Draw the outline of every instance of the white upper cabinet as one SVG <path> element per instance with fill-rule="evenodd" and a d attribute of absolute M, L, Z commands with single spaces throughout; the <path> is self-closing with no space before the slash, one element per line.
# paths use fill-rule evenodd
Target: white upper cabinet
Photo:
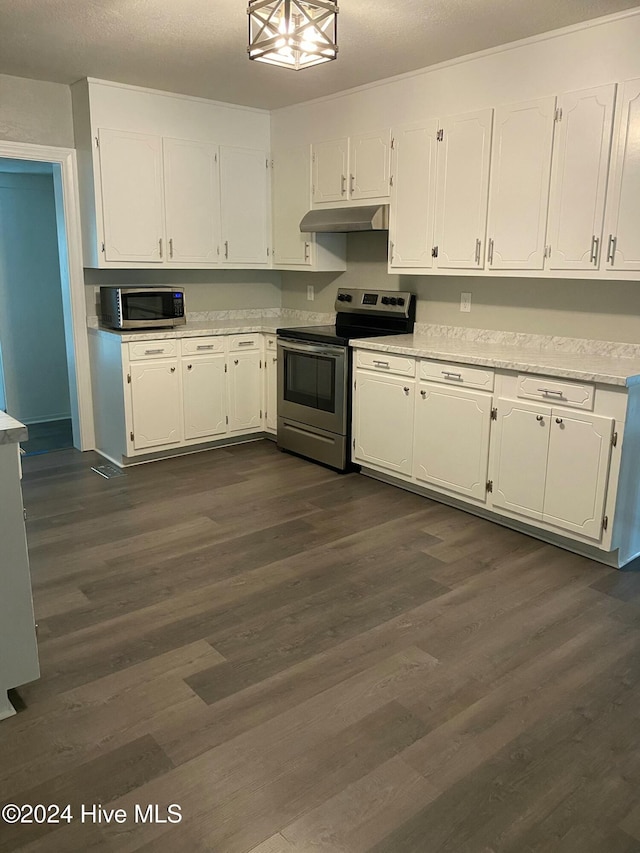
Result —
<path fill-rule="evenodd" d="M 603 254 L 602 245 L 603 218 L 611 142 L 613 114 L 616 86 L 610 85 L 562 95 L 558 100 L 549 211 L 548 242 L 550 249 L 549 269 L 599 269 Z"/>
<path fill-rule="evenodd" d="M 436 177 L 436 153 L 438 122 L 434 120 L 408 125 L 394 130 L 393 141 L 392 194 L 390 206 L 389 239 L 389 269 L 406 269 L 411 268 L 430 269 L 433 264 L 432 252 Z"/>
<path fill-rule="evenodd" d="M 312 144 L 312 201 L 314 205 L 372 199 L 386 201 L 390 192 L 390 130 L 379 131 Z"/>
<path fill-rule="evenodd" d="M 344 234 L 323 234 L 301 233 L 299 227 L 301 219 L 311 208 L 311 147 L 307 145 L 280 151 L 274 156 L 272 173 L 273 231 L 273 263 L 276 268 L 302 267 L 314 271 L 342 271 L 346 269 L 346 240 Z"/>
<path fill-rule="evenodd" d="M 99 151 L 104 231 L 104 257 L 105 261 L 128 262 L 147 262 L 160 263 L 163 259 L 164 216 L 163 211 L 162 145 L 160 137 L 137 133 L 103 129 L 99 130 Z"/>
<path fill-rule="evenodd" d="M 488 265 L 490 269 L 543 270 L 545 258 L 545 241 L 556 97 L 542 99 L 496 109 L 493 136 L 488 224 Z"/>
<path fill-rule="evenodd" d="M 607 205 L 607 216 L 606 243 L 603 247 L 608 269 L 632 271 L 640 269 L 640 78 L 625 82 L 620 91 L 610 183 Z"/>
<path fill-rule="evenodd" d="M 219 211 L 220 207 L 218 169 L 218 146 L 206 143 L 164 138 L 163 143 L 166 226 L 168 262 L 177 264 L 202 262 L 208 264 L 217 263 L 220 237 Z"/>
<path fill-rule="evenodd" d="M 441 123 L 439 132 L 437 174 L 437 193 L 435 227 L 436 264 L 439 269 L 480 269 L 484 267 L 484 245 L 486 228 L 492 122 L 493 110 L 484 110 L 447 118 Z"/>
<path fill-rule="evenodd" d="M 222 259 L 223 263 L 245 266 L 267 266 L 270 260 L 268 251 L 270 230 L 269 207 L 269 159 L 266 151 L 222 146 L 220 152 L 221 219 Z"/>

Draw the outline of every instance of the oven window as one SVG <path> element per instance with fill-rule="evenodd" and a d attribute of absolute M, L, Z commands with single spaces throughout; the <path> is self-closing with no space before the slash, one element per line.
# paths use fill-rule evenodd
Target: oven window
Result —
<path fill-rule="evenodd" d="M 290 402 L 309 407 L 318 410 L 335 413 L 336 409 L 336 392 L 335 385 L 336 363 L 335 358 L 319 355 L 299 352 L 285 351 L 284 378 L 284 399 Z"/>
<path fill-rule="evenodd" d="M 123 294 L 123 312 L 126 319 L 131 320 L 150 320 L 170 318 L 173 317 L 173 306 L 171 294 L 154 292 L 147 294 L 140 293 L 130 294 Z"/>

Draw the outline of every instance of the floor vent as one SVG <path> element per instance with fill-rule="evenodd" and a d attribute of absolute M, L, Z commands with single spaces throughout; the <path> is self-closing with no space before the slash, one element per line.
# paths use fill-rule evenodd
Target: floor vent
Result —
<path fill-rule="evenodd" d="M 96 466 L 92 466 L 91 470 L 95 472 L 104 478 L 109 479 L 121 476 L 124 476 L 124 471 L 112 465 L 106 464 L 101 464 Z"/>

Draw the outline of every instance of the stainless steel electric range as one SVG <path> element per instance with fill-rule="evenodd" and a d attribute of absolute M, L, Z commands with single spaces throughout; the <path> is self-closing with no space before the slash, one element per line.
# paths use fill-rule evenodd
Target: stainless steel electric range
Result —
<path fill-rule="evenodd" d="M 324 464 L 343 472 L 350 469 L 351 393 L 351 352 L 348 341 L 357 338 L 412 333 L 415 320 L 415 295 L 405 291 L 367 290 L 340 288 L 337 294 L 335 308 L 337 313 L 335 325 L 278 329 L 278 410 L 277 443 L 279 448 Z"/>

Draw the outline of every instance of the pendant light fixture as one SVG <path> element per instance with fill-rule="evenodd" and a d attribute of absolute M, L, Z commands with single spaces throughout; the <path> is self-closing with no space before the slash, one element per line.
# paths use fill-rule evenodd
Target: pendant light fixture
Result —
<path fill-rule="evenodd" d="M 247 49 L 250 59 L 297 70 L 333 60 L 337 58 L 337 23 L 338 7 L 337 0 L 253 0 L 249 0 L 247 12 L 249 20 L 249 45 Z"/>

